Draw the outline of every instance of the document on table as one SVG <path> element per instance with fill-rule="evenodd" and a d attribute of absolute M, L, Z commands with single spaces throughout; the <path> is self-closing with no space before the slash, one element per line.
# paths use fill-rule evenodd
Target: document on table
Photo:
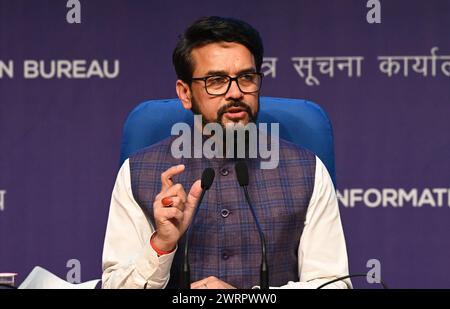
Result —
<path fill-rule="evenodd" d="M 17 289 L 94 289 L 100 280 L 93 280 L 78 284 L 73 284 L 66 281 L 58 277 L 52 273 L 41 267 L 38 266 L 37 265 Z"/>

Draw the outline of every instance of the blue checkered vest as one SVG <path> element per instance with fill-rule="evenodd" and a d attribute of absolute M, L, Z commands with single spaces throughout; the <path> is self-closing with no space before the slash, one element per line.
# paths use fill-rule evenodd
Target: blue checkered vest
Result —
<path fill-rule="evenodd" d="M 173 179 L 175 183 L 181 183 L 187 194 L 194 181 L 201 178 L 202 171 L 208 167 L 214 168 L 216 175 L 212 186 L 206 194 L 194 223 L 191 237 L 189 257 L 192 282 L 211 276 L 215 276 L 224 281 L 238 288 L 249 288 L 259 284 L 259 279 L 261 256 L 261 246 L 257 228 L 245 199 L 244 193 L 237 181 L 234 169 L 235 159 L 175 159 L 171 154 L 170 146 L 175 137 L 171 137 L 140 151 L 130 157 L 131 184 L 134 198 L 147 214 L 151 223 L 154 224 L 152 205 L 155 197 L 161 190 L 160 174 L 175 164 L 183 164 L 187 167 L 184 172 Z M 290 281 L 299 281 L 298 266 L 298 249 L 307 209 L 314 187 L 315 165 L 315 155 L 288 142 L 280 139 L 279 166 L 275 169 L 260 169 L 260 159 L 248 159 L 249 177 L 249 195 L 266 238 L 270 279 L 270 286 L 281 286 Z M 171 274 L 168 288 L 179 288 L 185 241 L 184 237 L 178 242 L 178 247 L 171 269 Z"/>

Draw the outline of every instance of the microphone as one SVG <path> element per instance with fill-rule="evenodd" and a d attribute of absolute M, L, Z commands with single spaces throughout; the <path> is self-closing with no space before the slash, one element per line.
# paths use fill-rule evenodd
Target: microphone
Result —
<path fill-rule="evenodd" d="M 266 243 L 264 235 L 258 219 L 257 218 L 254 208 L 251 203 L 247 188 L 249 182 L 249 178 L 247 165 L 244 161 L 240 161 L 236 163 L 235 168 L 237 178 L 239 185 L 243 188 L 246 200 L 248 205 L 250 209 L 258 230 L 261 242 L 261 253 L 262 257 L 260 269 L 260 285 L 261 289 L 269 289 L 269 272 L 267 260 Z"/>
<path fill-rule="evenodd" d="M 189 242 L 190 236 L 192 232 L 192 227 L 199 210 L 202 201 L 206 191 L 209 190 L 213 182 L 215 175 L 215 171 L 211 168 L 206 168 L 202 174 L 201 181 L 201 185 L 202 191 L 191 223 L 188 229 L 184 249 L 184 256 L 182 272 L 182 287 L 185 289 L 190 289 L 190 268 L 188 256 L 189 250 Z"/>

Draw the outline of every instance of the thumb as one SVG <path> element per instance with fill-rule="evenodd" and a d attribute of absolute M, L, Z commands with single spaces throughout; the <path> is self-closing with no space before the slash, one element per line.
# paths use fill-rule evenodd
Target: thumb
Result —
<path fill-rule="evenodd" d="M 192 184 L 191 190 L 189 190 L 188 197 L 187 195 L 186 202 L 187 206 L 191 208 L 195 208 L 195 206 L 197 206 L 198 201 L 202 192 L 201 179 L 197 180 Z"/>
<path fill-rule="evenodd" d="M 190 217 L 193 213 L 198 203 L 202 191 L 201 184 L 201 180 L 196 180 L 198 181 L 195 181 L 190 190 L 186 199 L 185 207 L 185 211 L 187 212 L 188 217 Z"/>

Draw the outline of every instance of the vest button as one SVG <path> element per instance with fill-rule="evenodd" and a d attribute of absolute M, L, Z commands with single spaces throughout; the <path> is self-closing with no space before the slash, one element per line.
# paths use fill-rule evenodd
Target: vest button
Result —
<path fill-rule="evenodd" d="M 220 170 L 220 174 L 223 176 L 227 176 L 229 174 L 229 170 L 225 167 Z"/>
<path fill-rule="evenodd" d="M 228 253 L 227 252 L 223 252 L 222 255 L 222 259 L 225 260 L 226 260 L 230 257 Z"/>
<path fill-rule="evenodd" d="M 222 209 L 221 211 L 221 215 L 223 218 L 227 218 L 229 216 L 230 212 L 228 209 Z"/>

